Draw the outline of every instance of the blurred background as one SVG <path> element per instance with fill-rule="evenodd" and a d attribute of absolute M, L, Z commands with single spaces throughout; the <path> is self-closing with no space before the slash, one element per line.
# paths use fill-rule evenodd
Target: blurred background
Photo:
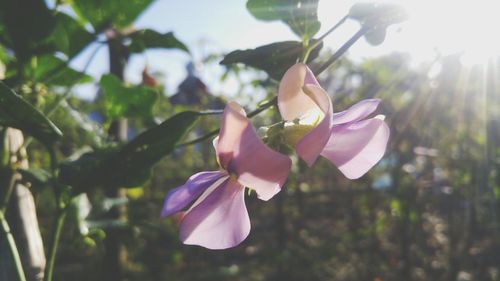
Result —
<path fill-rule="evenodd" d="M 251 234 L 240 246 L 219 252 L 181 244 L 175 220 L 159 218 L 164 197 L 169 190 L 182 184 L 195 172 L 218 169 L 210 140 L 179 147 L 156 164 L 145 183 L 119 188 L 86 189 L 74 198 L 61 238 L 54 280 L 370 280 L 500 280 L 500 72 L 500 41 L 495 34 L 499 21 L 493 1 L 398 1 L 410 14 L 407 21 L 389 26 L 384 40 L 375 45 L 361 37 L 339 61 L 318 77 L 319 82 L 332 97 L 335 112 L 341 111 L 362 99 L 381 98 L 382 103 L 377 113 L 385 115 L 392 132 L 386 155 L 368 174 L 357 180 L 348 180 L 328 161 L 321 159 L 311 169 L 302 163 L 295 165 L 284 189 L 269 202 L 262 202 L 253 195 L 247 196 L 246 201 L 252 223 Z M 237 49 L 250 49 L 280 41 L 298 40 L 292 30 L 280 21 L 258 21 L 247 9 L 245 0 L 230 1 L 110 0 L 106 1 L 0 0 L 0 78 L 42 111 L 51 113 L 50 118 L 65 135 L 57 144 L 57 155 L 69 163 L 88 151 L 104 151 L 130 139 L 176 113 L 186 110 L 222 109 L 228 100 L 236 100 L 249 110 L 257 108 L 260 102 L 276 95 L 277 81 L 251 63 L 224 65 L 219 64 L 225 55 Z M 40 233 L 46 251 L 56 208 L 53 191 L 38 177 L 29 174 L 24 176 L 35 204 Z M 345 16 L 356 1 L 318 0 L 317 15 L 323 34 Z M 350 19 L 325 40 L 320 55 L 310 64 L 318 65 L 325 61 L 361 27 L 358 21 Z M 27 159 L 32 170 L 43 169 L 51 165 L 42 144 L 34 140 L 27 148 Z M 183 141 L 189 141 L 217 129 L 220 116 L 204 116 Z M 256 127 L 276 122 L 280 119 L 274 107 L 253 118 Z M 113 96 L 116 92 L 154 93 L 155 97 L 124 100 Z M 44 29 L 47 18 L 57 18 Z"/>

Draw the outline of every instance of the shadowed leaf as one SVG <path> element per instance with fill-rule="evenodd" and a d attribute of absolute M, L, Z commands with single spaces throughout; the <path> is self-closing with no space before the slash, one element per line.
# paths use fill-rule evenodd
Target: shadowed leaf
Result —
<path fill-rule="evenodd" d="M 58 128 L 44 115 L 20 96 L 18 95 L 4 84 L 0 81 L 0 125 L 8 127 L 13 127 L 19 129 L 25 133 L 31 135 L 46 144 L 50 144 L 59 138 L 62 134 Z"/>
<path fill-rule="evenodd" d="M 242 63 L 249 66 L 266 71 L 270 77 L 276 80 L 280 80 L 288 68 L 295 64 L 301 56 L 303 52 L 302 43 L 295 41 L 284 41 L 265 45 L 254 49 L 238 50 L 232 52 L 226 55 L 220 63 L 224 65 L 228 65 L 238 63 Z M 310 55 L 308 61 L 309 62 L 313 60 L 317 57 L 322 46 L 321 44 L 313 50 Z"/>
<path fill-rule="evenodd" d="M 153 30 L 149 29 L 144 29 L 142 30 L 136 31 L 129 35 L 131 42 L 130 46 L 128 48 L 130 52 L 134 53 L 138 53 L 142 52 L 147 49 L 154 48 L 162 48 L 169 49 L 173 48 L 178 49 L 189 52 L 188 48 L 180 41 L 174 36 L 173 32 L 168 32 L 163 34 Z"/>
<path fill-rule="evenodd" d="M 103 150 L 85 154 L 75 161 L 68 162 L 61 164 L 60 180 L 64 183 L 71 185 L 82 191 L 89 187 L 103 186 L 107 188 L 116 187 L 136 187 L 141 185 L 149 178 L 152 167 L 161 159 L 172 152 L 175 146 L 192 127 L 199 118 L 200 114 L 196 112 L 182 112 L 168 119 L 159 125 L 145 131 L 122 147 Z"/>

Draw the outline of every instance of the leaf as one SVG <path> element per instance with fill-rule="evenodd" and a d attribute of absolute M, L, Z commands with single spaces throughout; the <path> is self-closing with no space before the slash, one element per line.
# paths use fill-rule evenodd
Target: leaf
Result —
<path fill-rule="evenodd" d="M 318 20 L 317 13 L 318 0 L 248 0 L 246 5 L 248 10 L 253 16 L 260 20 L 269 21 L 281 20 L 287 24 L 292 30 L 296 34 L 300 37 L 305 40 L 311 39 L 319 31 L 321 24 Z"/>
<path fill-rule="evenodd" d="M 139 86 L 126 87 L 119 78 L 111 74 L 102 76 L 100 83 L 103 91 L 105 113 L 109 118 L 114 119 L 121 117 L 153 117 L 153 108 L 158 98 L 158 92 L 149 87 Z"/>
<path fill-rule="evenodd" d="M 67 87 L 71 86 L 75 84 L 79 84 L 88 83 L 93 81 L 92 77 L 84 73 L 75 70 L 69 67 L 66 62 L 52 55 L 46 55 L 37 58 L 36 63 L 36 67 L 27 69 L 28 72 L 32 71 L 32 73 L 27 75 L 32 76 L 34 81 L 42 82 L 48 85 L 57 86 L 63 86 Z"/>
<path fill-rule="evenodd" d="M 131 43 L 128 48 L 130 52 L 135 53 L 142 53 L 145 49 L 156 48 L 174 48 L 189 52 L 188 48 L 180 41 L 174 36 L 173 32 L 168 32 L 163 34 L 153 30 L 149 29 L 144 29 L 133 32 L 129 36 Z"/>
<path fill-rule="evenodd" d="M 24 60 L 34 53 L 42 45 L 45 38 L 50 35 L 54 27 L 54 18 L 51 11 L 47 8 L 46 1 L 34 0 L 2 0 L 0 3 L 0 19 L 5 27 L 10 47 L 15 51 L 17 56 L 20 60 Z"/>
<path fill-rule="evenodd" d="M 149 177 L 152 167 L 160 160 L 174 150 L 175 146 L 192 127 L 199 117 L 200 113 L 187 111 L 175 115 L 159 125 L 145 131 L 121 148 L 112 148 L 104 150 L 100 150 L 82 155 L 79 159 L 70 162 L 62 163 L 60 171 L 60 181 L 83 191 L 90 187 L 103 186 L 107 188 L 116 187 L 137 187 L 144 183 Z"/>
<path fill-rule="evenodd" d="M 270 77 L 276 80 L 280 80 L 288 68 L 295 64 L 301 56 L 303 52 L 303 47 L 301 42 L 293 41 L 283 41 L 262 46 L 252 49 L 234 51 L 226 55 L 220 64 L 227 65 L 238 63 L 242 63 L 249 66 L 266 71 Z M 313 50 L 310 55 L 308 61 L 309 62 L 313 60 L 317 57 L 322 46 L 321 44 Z M 314 43 L 315 39 L 311 42 Z"/>
<path fill-rule="evenodd" d="M 52 35 L 52 40 L 56 48 L 60 51 L 64 53 L 70 58 L 76 55 L 95 39 L 94 35 L 85 29 L 85 28 L 82 24 L 72 17 L 64 13 L 61 12 L 56 15 L 56 25 L 54 31 Z"/>
<path fill-rule="evenodd" d="M 52 178 L 51 174 L 47 171 L 43 169 L 32 168 L 30 169 L 18 169 L 18 172 L 22 175 L 22 179 L 25 181 L 30 182 L 32 185 L 40 187 L 44 187 L 48 186 L 52 184 Z"/>
<path fill-rule="evenodd" d="M 72 7 L 79 16 L 91 23 L 97 33 L 112 26 L 119 28 L 123 28 L 128 26 L 154 1 L 150 0 L 128 0 L 125 2 L 122 0 L 72 0 Z"/>
<path fill-rule="evenodd" d="M 393 24 L 401 23 L 406 20 L 408 16 L 404 8 L 398 4 L 388 3 L 357 3 L 352 6 L 349 12 L 349 17 L 360 22 L 361 26 L 370 30 L 365 34 L 365 38 L 371 45 L 378 45 L 384 42 L 387 27 Z"/>
<path fill-rule="evenodd" d="M 13 127 L 21 130 L 25 133 L 31 135 L 46 144 L 52 143 L 63 135 L 61 132 L 49 119 L 34 107 L 0 81 L 0 125 L 8 127 Z"/>

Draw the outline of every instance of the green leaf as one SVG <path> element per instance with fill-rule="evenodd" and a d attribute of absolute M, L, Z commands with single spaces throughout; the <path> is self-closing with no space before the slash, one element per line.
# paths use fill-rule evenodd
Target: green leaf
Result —
<path fill-rule="evenodd" d="M 75 84 L 79 84 L 88 83 L 93 81 L 92 77 L 84 73 L 75 70 L 67 66 L 67 62 L 52 55 L 46 55 L 37 58 L 35 67 L 27 69 L 28 73 L 27 76 L 32 77 L 34 81 L 42 82 L 48 85 L 59 86 L 64 86 L 68 87 Z M 28 72 L 32 71 L 32 73 Z"/>
<path fill-rule="evenodd" d="M 1 35 L 8 37 L 9 45 L 16 53 L 19 60 L 24 60 L 34 53 L 41 53 L 36 49 L 43 48 L 45 38 L 50 35 L 54 27 L 54 17 L 52 13 L 48 8 L 45 1 L 35 0 L 2 0 L 0 3 L 0 18 L 7 34 Z"/>
<path fill-rule="evenodd" d="M 39 187 L 44 187 L 48 186 L 52 184 L 52 178 L 51 174 L 47 171 L 43 169 L 39 169 L 33 168 L 31 169 L 18 169 L 18 171 L 22 176 L 23 181 L 25 181 L 29 182 L 33 185 Z"/>
<path fill-rule="evenodd" d="M 68 162 L 61 164 L 60 176 L 60 180 L 64 183 L 83 191 L 90 187 L 102 186 L 107 188 L 116 187 L 137 187 L 144 183 L 150 176 L 150 172 L 153 166 L 160 160 L 174 150 L 175 146 L 192 127 L 199 118 L 200 113 L 187 111 L 173 116 L 165 121 L 161 124 L 143 132 L 127 144 L 120 148 L 113 148 L 85 154 L 75 161 Z"/>
<path fill-rule="evenodd" d="M 188 48 L 180 41 L 176 38 L 172 32 L 165 33 L 163 34 L 153 30 L 149 29 L 144 29 L 133 32 L 129 36 L 131 43 L 128 48 L 130 52 L 135 53 L 142 53 L 145 49 L 156 48 L 174 48 L 189 52 Z"/>
<path fill-rule="evenodd" d="M 384 42 L 386 35 L 386 28 L 382 27 L 375 27 L 369 31 L 364 35 L 367 42 L 374 46 L 382 44 Z"/>
<path fill-rule="evenodd" d="M 153 108 L 158 98 L 158 92 L 149 87 L 137 86 L 126 87 L 119 78 L 111 74 L 102 76 L 100 83 L 103 91 L 105 113 L 109 118 L 113 119 L 121 117 L 153 117 Z"/>
<path fill-rule="evenodd" d="M 128 26 L 154 1 L 150 0 L 128 0 L 125 2 L 122 0 L 72 0 L 72 7 L 78 15 L 92 24 L 92 25 L 97 33 L 109 27 L 113 26 L 119 28 L 123 28 Z"/>
<path fill-rule="evenodd" d="M 276 80 L 280 80 L 288 68 L 295 64 L 301 56 L 303 52 L 303 47 L 301 42 L 293 41 L 284 41 L 265 45 L 254 49 L 238 50 L 232 52 L 226 55 L 220 63 L 224 65 L 228 65 L 236 63 L 242 63 L 249 66 L 266 71 L 270 77 Z M 321 44 L 313 50 L 310 55 L 308 61 L 309 62 L 313 60 L 317 57 L 322 46 Z M 314 44 L 314 39 L 311 44 Z"/>
<path fill-rule="evenodd" d="M 319 31 L 321 24 L 318 20 L 317 13 L 318 0 L 248 0 L 246 5 L 248 10 L 253 16 L 260 20 L 269 21 L 281 20 L 287 24 L 292 30 L 296 34 L 303 39 L 306 40 L 310 39 Z"/>
<path fill-rule="evenodd" d="M 54 31 L 52 35 L 52 39 L 55 46 L 58 50 L 66 54 L 69 58 L 73 57 L 86 47 L 90 43 L 95 39 L 95 36 L 84 28 L 82 24 L 72 17 L 64 13 L 59 12 L 56 17 L 56 25 Z"/>
<path fill-rule="evenodd" d="M 389 3 L 357 3 L 352 6 L 349 12 L 349 17 L 360 22 L 361 26 L 370 30 L 365 34 L 365 38 L 371 45 L 378 45 L 384 42 L 387 27 L 393 24 L 401 23 L 409 17 L 403 7 L 397 4 Z"/>
<path fill-rule="evenodd" d="M 46 144 L 52 143 L 59 138 L 62 134 L 60 130 L 44 115 L 34 107 L 0 81 L 0 125 L 8 127 L 13 127 L 21 130 L 25 133 L 31 135 Z"/>

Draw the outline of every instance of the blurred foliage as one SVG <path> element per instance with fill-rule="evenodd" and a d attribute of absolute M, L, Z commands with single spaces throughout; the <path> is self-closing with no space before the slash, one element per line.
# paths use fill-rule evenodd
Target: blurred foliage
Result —
<path fill-rule="evenodd" d="M 197 138 L 217 128 L 220 117 L 199 114 L 212 106 L 206 97 L 200 104 L 188 106 L 170 103 L 161 81 L 131 85 L 110 74 L 101 77 L 100 90 L 95 101 L 86 101 L 74 96 L 74 84 L 92 82 L 85 69 L 76 72 L 69 63 L 91 44 L 108 47 L 109 41 L 100 41 L 112 32 L 123 51 L 120 62 L 126 64 L 129 55 L 159 48 L 187 51 L 187 47 L 169 32 L 129 29 L 130 25 L 152 1 L 86 0 L 58 1 L 64 9 L 49 8 L 44 0 L 0 0 L 0 60 L 6 67 L 4 83 L 0 83 L 0 125 L 16 127 L 37 140 L 27 145 L 30 168 L 19 170 L 34 196 L 44 241 L 49 241 L 57 207 L 52 186 L 57 179 L 63 187 L 69 184 L 68 215 L 57 260 L 55 280 L 104 280 L 109 272 L 105 240 L 113 233 L 126 251 L 121 266 L 122 272 L 111 272 L 123 280 L 409 280 L 500 280 L 500 236 L 499 232 L 500 186 L 500 102 L 498 78 L 499 60 L 477 67 L 463 67 L 458 56 L 437 58 L 434 62 L 414 66 L 407 55 L 397 54 L 355 62 L 344 58 L 318 78 L 330 94 L 337 112 L 364 98 L 381 98 L 383 102 L 378 113 L 385 114 L 391 129 L 390 146 L 385 158 L 367 175 L 357 181 L 348 181 L 326 161 L 320 160 L 311 170 L 297 160 L 286 186 L 280 194 L 265 204 L 251 194 L 245 198 L 252 221 L 252 233 L 239 247 L 224 251 L 210 251 L 180 244 L 175 220 L 159 218 L 163 198 L 169 190 L 184 183 L 194 172 L 218 168 L 210 141 L 179 147 L 180 142 Z M 303 55 L 303 42 L 274 42 L 251 50 L 237 50 L 226 55 L 221 63 L 228 67 L 220 79 L 234 79 L 239 85 L 234 99 L 250 101 L 250 106 L 255 108 L 257 91 L 269 99 L 275 96 L 277 83 L 284 71 Z M 311 39 L 319 29 L 316 1 L 249 0 L 246 7 L 258 19 L 284 21 L 302 40 Z M 371 30 L 366 36 L 373 44 L 383 41 L 386 27 L 401 20 L 399 8 L 360 3 L 351 9 L 349 16 Z M 128 117 L 130 138 L 119 142 L 112 136 L 110 122 Z M 275 107 L 253 118 L 255 124 L 270 124 L 280 119 Z M 319 46 L 308 56 L 312 64 L 326 61 L 332 54 Z M 49 154 L 44 144 L 50 144 L 61 161 L 54 174 L 50 172 Z M 130 187 L 121 198 L 110 197 L 108 191 L 117 187 Z M 126 218 L 112 217 L 113 212 L 126 206 Z M 220 57 L 214 55 L 205 61 L 210 64 Z M 67 7 L 76 13 L 63 13 Z M 294 7 L 285 13 L 282 7 Z"/>

